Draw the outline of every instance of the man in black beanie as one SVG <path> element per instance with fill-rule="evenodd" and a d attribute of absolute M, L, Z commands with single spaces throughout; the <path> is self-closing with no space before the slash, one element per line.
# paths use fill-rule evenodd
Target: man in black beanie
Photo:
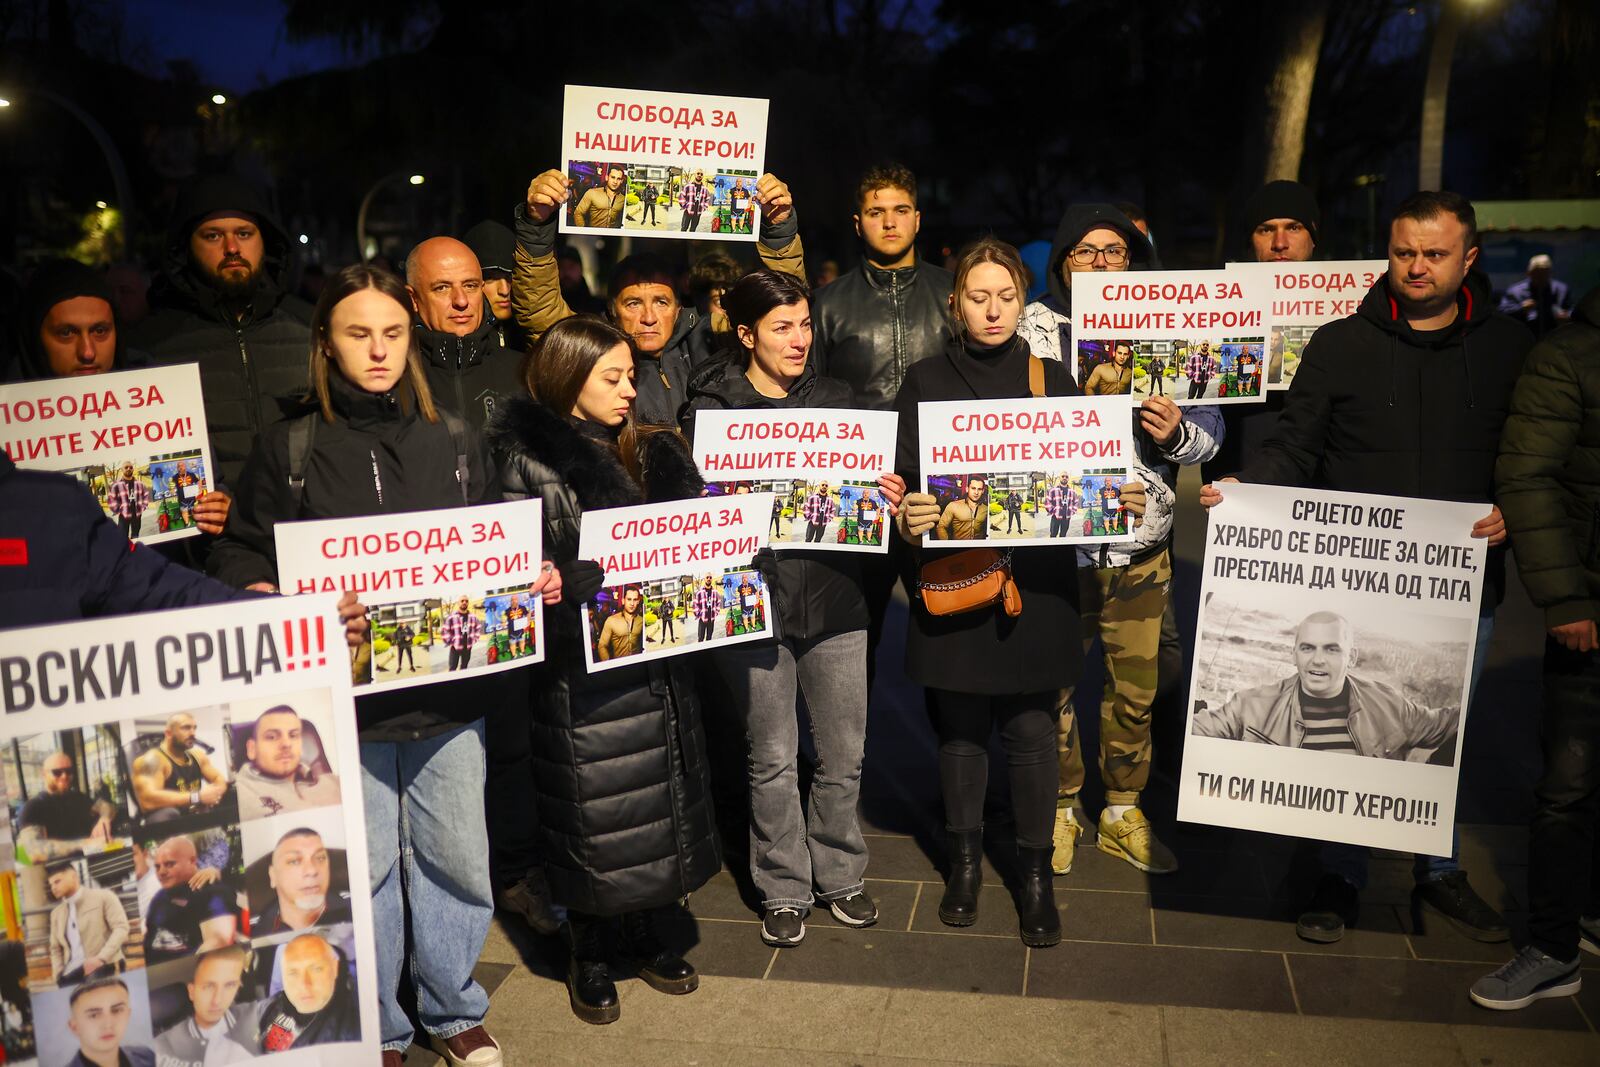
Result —
<path fill-rule="evenodd" d="M 492 220 L 484 220 L 468 230 L 462 239 L 478 258 L 482 273 L 484 298 L 500 347 L 520 353 L 525 350 L 522 333 L 512 317 L 511 278 L 514 265 L 515 236 L 508 226 Z"/>
<path fill-rule="evenodd" d="M 77 261 L 63 259 L 41 262 L 25 288 L 19 320 L 21 328 L 18 362 L 6 371 L 5 380 L 20 381 L 95 374 L 150 365 L 148 357 L 131 353 L 119 340 L 111 287 L 103 274 Z"/>

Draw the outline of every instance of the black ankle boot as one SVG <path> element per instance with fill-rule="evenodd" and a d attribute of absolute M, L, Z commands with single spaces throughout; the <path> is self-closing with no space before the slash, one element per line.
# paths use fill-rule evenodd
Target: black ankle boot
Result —
<path fill-rule="evenodd" d="M 1052 849 L 1018 846 L 1019 872 L 1016 900 L 1021 938 L 1026 945 L 1033 947 L 1048 947 L 1058 944 L 1062 937 L 1060 919 L 1053 894 Z"/>
<path fill-rule="evenodd" d="M 947 855 L 950 871 L 938 910 L 939 919 L 946 925 L 964 927 L 974 925 L 978 916 L 978 893 L 981 885 L 982 869 L 982 827 L 973 830 L 948 832 Z"/>
<path fill-rule="evenodd" d="M 604 937 L 605 923 L 600 919 L 569 913 L 569 939 L 571 950 L 567 980 L 570 1004 L 576 1016 L 587 1023 L 602 1025 L 616 1021 L 620 1016 L 620 1005 L 616 988 L 608 973 Z"/>
<path fill-rule="evenodd" d="M 695 991 L 698 986 L 698 976 L 694 967 L 678 954 L 663 944 L 657 932 L 654 913 L 649 910 L 623 914 L 622 924 L 625 953 L 641 979 L 653 988 L 665 993 L 679 995 Z"/>

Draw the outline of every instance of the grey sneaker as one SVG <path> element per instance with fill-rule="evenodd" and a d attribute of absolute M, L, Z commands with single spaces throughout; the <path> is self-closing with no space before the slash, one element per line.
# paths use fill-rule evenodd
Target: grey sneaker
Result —
<path fill-rule="evenodd" d="M 830 910 L 835 919 L 846 926 L 862 928 L 874 925 L 878 919 L 878 910 L 874 901 L 865 891 L 858 891 L 845 897 L 827 902 Z"/>
<path fill-rule="evenodd" d="M 507 887 L 499 894 L 497 903 L 500 908 L 518 915 L 536 932 L 545 936 L 552 936 L 558 933 L 566 917 L 565 910 L 551 901 L 543 870 L 536 869 L 527 873 L 523 878 Z"/>
<path fill-rule="evenodd" d="M 1580 932 L 1579 944 L 1582 949 L 1593 954 L 1600 955 L 1600 917 L 1582 917 L 1579 922 Z"/>
<path fill-rule="evenodd" d="M 1523 1008 L 1539 999 L 1576 994 L 1582 986 L 1577 959 L 1567 962 L 1557 960 L 1531 945 L 1521 949 L 1516 956 L 1492 973 L 1476 981 L 1469 990 L 1470 999 L 1481 1006 L 1497 1010 L 1514 1010 Z"/>
<path fill-rule="evenodd" d="M 805 934 L 804 916 L 798 908 L 784 906 L 768 910 L 764 917 L 761 936 L 767 944 L 779 947 L 798 945 L 803 939 Z"/>

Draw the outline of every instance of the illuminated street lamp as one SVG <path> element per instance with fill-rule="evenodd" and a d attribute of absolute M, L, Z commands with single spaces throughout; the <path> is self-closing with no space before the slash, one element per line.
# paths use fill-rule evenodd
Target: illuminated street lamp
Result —
<path fill-rule="evenodd" d="M 374 183 L 365 193 L 359 206 L 356 231 L 358 251 L 363 263 L 371 259 L 367 251 L 367 237 L 366 226 L 368 214 L 372 201 L 385 185 L 403 178 L 412 186 L 421 186 L 427 181 L 423 174 L 399 170 L 384 176 Z"/>

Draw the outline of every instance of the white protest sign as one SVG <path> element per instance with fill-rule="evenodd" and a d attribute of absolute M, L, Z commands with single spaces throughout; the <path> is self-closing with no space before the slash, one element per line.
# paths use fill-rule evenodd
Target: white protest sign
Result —
<path fill-rule="evenodd" d="M 194 505 L 199 497 L 215 487 L 198 368 L 187 365 L 34 381 L 0 386 L 0 441 L 17 467 L 68 473 L 91 490 L 110 518 L 134 540 L 152 543 L 195 536 Z"/>
<path fill-rule="evenodd" d="M 1133 456 L 1132 425 L 1126 398 L 1113 396 L 1072 397 L 919 403 L 921 491 L 935 496 L 942 511 L 934 529 L 923 540 L 924 547 L 966 547 L 975 540 L 1009 544 L 1090 544 L 1127 540 L 1133 536 L 1132 516 L 1121 508 L 1118 490 L 1129 477 Z"/>
<path fill-rule="evenodd" d="M 579 557 L 597 561 L 604 570 L 606 586 L 583 612 L 586 663 L 590 672 L 768 637 L 774 633 L 771 612 L 775 610 L 763 574 L 752 565 L 753 555 L 768 544 L 766 530 L 774 496 L 769 492 L 727 497 L 713 497 L 585 512 L 581 519 Z"/>
<path fill-rule="evenodd" d="M 102 1032 L 91 1020 L 120 1019 L 115 1049 L 92 1049 L 134 1063 L 186 1062 L 196 1016 L 187 985 L 203 965 L 231 994 L 229 1038 L 251 1056 L 271 1052 L 274 1063 L 328 1067 L 377 1060 L 380 1045 L 373 919 L 349 650 L 333 596 L 249 599 L 215 606 L 6 631 L 0 665 L 4 781 L 8 806 L 19 810 L 14 868 L 1 876 L 16 892 L 0 894 L 14 953 L 27 970 L 26 1027 L 7 1024 L 8 1048 L 16 1062 L 74 1064 Z M 322 873 L 297 889 L 324 898 L 320 909 L 302 909 L 268 877 L 280 847 L 303 847 L 327 857 Z M 81 949 L 53 936 L 66 928 L 68 887 L 74 887 L 80 909 L 122 909 L 132 937 L 119 947 L 80 923 Z M 335 961 L 310 1006 L 303 991 L 284 992 L 282 973 L 290 958 Z M 194 889 L 185 875 L 168 886 L 158 862 L 212 876 Z M 13 1047 L 19 1036 L 37 1047 Z M 180 773 L 194 767 L 194 785 Z"/>
<path fill-rule="evenodd" d="M 889 517 L 877 478 L 894 470 L 897 416 L 893 411 L 799 409 L 705 410 L 696 413 L 694 458 L 715 495 L 772 492 L 774 497 L 767 527 L 773 547 L 887 553 Z"/>
<path fill-rule="evenodd" d="M 1258 275 L 1271 279 L 1273 293 L 1272 314 L 1273 326 L 1267 358 L 1267 389 L 1286 390 L 1292 382 L 1307 341 L 1319 326 L 1356 313 L 1363 297 L 1388 269 L 1387 260 L 1373 260 L 1242 263 L 1228 263 L 1226 271 L 1247 276 Z"/>
<path fill-rule="evenodd" d="M 1263 401 L 1264 361 L 1271 329 L 1272 290 L 1269 278 L 1220 271 L 1088 272 L 1072 275 L 1072 357 L 1081 387 L 1089 395 L 1131 395 L 1135 404 L 1150 396 L 1168 396 L 1177 403 L 1242 404 Z"/>
<path fill-rule="evenodd" d="M 1450 854 L 1461 743 L 1473 663 L 1487 544 L 1469 533 L 1489 506 L 1247 484 L 1226 484 L 1209 517 L 1179 811 L 1184 820 L 1436 855 Z"/>
<path fill-rule="evenodd" d="M 372 642 L 356 662 L 358 689 L 394 689 L 507 670 L 544 659 L 542 595 L 529 592 L 542 568 L 541 501 L 532 499 L 490 505 L 352 518 L 277 524 L 275 531 L 280 587 L 287 592 L 354 591 L 369 609 Z"/>
<path fill-rule="evenodd" d="M 619 230 L 637 235 L 700 240 L 755 241 L 760 211 L 752 198 L 763 167 L 769 103 L 765 99 L 570 85 L 563 96 L 562 169 L 572 183 L 569 198 L 560 216 L 561 233 L 603 233 Z"/>

